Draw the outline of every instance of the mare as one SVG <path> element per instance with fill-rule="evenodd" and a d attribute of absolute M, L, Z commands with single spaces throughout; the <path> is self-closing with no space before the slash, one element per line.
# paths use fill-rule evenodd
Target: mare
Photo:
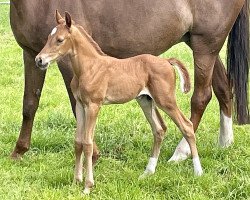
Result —
<path fill-rule="evenodd" d="M 82 182 L 82 152 L 84 152 L 85 165 L 86 173 L 84 193 L 89 193 L 94 184 L 92 156 L 93 156 L 93 144 L 94 132 L 97 116 L 102 105 L 107 104 L 120 104 L 136 99 L 143 111 L 151 127 L 154 137 L 154 142 L 151 155 L 146 169 L 141 177 L 144 177 L 155 172 L 161 144 L 163 139 L 166 128 L 159 114 L 154 111 L 156 105 L 170 116 L 179 128 L 190 147 L 193 161 L 195 175 L 202 175 L 202 170 L 196 146 L 195 137 L 192 122 L 184 116 L 177 106 L 175 94 L 175 72 L 172 65 L 176 65 L 182 81 L 183 92 L 188 92 L 190 89 L 190 79 L 187 71 L 184 65 L 179 61 L 174 58 L 167 60 L 147 54 L 137 56 L 124 59 L 118 59 L 106 55 L 92 38 L 87 33 L 81 26 L 74 24 L 69 13 L 65 12 L 65 21 L 56 10 L 56 20 L 58 24 L 52 31 L 48 38 L 46 45 L 36 57 L 35 61 L 38 67 L 43 70 L 47 69 L 50 63 L 63 57 L 68 54 L 73 69 L 74 75 L 71 84 L 71 88 L 76 101 L 76 109 L 77 129 L 75 141 L 75 152 L 76 156 L 75 173 L 75 180 Z"/>
<path fill-rule="evenodd" d="M 247 123 L 249 117 L 247 103 L 247 85 L 248 71 L 249 31 L 248 0 L 188 0 L 156 0 L 152 1 L 142 0 L 133 1 L 115 0 L 104 1 L 80 0 L 71 1 L 63 0 L 31 0 L 10 0 L 10 22 L 16 40 L 23 50 L 25 81 L 23 104 L 23 118 L 21 130 L 15 148 L 12 153 L 12 158 L 19 158 L 29 149 L 34 118 L 38 107 L 46 72 L 35 68 L 35 57 L 45 44 L 49 33 L 56 24 L 51 16 L 56 9 L 69 11 L 76 20 L 97 42 L 105 53 L 116 57 L 123 58 L 145 53 L 159 55 L 178 42 L 184 42 L 193 50 L 195 80 L 194 85 L 194 91 L 191 101 L 191 120 L 196 131 L 206 107 L 212 96 L 212 87 L 219 102 L 220 112 L 220 125 L 219 144 L 223 147 L 229 146 L 233 141 L 232 118 L 232 87 L 236 95 L 236 117 L 239 123 Z M 72 68 L 68 58 L 58 61 L 58 66 L 64 80 L 70 99 L 73 112 L 75 111 L 75 101 L 69 85 L 73 76 Z M 182 139 L 170 161 L 184 159 L 190 154 L 190 150 L 185 139 Z M 220 51 L 229 33 L 228 59 L 229 78 L 219 56 Z M 97 148 L 94 147 L 94 156 L 98 154 Z"/>

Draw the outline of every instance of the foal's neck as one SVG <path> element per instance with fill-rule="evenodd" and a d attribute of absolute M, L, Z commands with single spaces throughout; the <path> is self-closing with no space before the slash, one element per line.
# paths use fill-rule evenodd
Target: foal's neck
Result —
<path fill-rule="evenodd" d="M 76 76 L 80 76 L 83 73 L 90 69 L 91 65 L 89 63 L 90 60 L 98 59 L 102 59 L 102 57 L 106 56 L 106 55 L 88 33 L 80 26 L 76 26 L 74 30 L 74 35 L 72 39 L 73 41 L 73 53 L 71 57 L 72 65 L 74 71 Z"/>
<path fill-rule="evenodd" d="M 80 26 L 76 26 L 76 32 L 77 36 L 76 37 L 77 43 L 80 47 L 80 49 L 77 49 L 83 51 L 81 52 L 83 56 L 96 57 L 102 56 L 106 56 L 106 55 L 101 49 L 99 46 L 85 30 L 84 28 Z"/>

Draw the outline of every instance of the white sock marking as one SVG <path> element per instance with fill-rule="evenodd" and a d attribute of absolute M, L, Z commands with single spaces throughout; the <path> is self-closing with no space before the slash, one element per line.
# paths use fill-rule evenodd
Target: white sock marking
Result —
<path fill-rule="evenodd" d="M 157 160 L 159 159 L 152 157 L 150 157 L 147 167 L 146 166 L 146 171 L 150 172 L 155 173 L 155 169 L 157 165 Z"/>
<path fill-rule="evenodd" d="M 232 121 L 232 117 L 227 117 L 221 110 L 220 117 L 220 128 L 219 143 L 221 147 L 228 147 L 232 143 L 234 139 L 233 134 Z"/>
<path fill-rule="evenodd" d="M 190 156 L 191 152 L 189 145 L 186 140 L 187 139 L 183 138 L 182 139 L 176 148 L 174 153 L 173 156 L 167 161 L 169 162 L 173 161 L 176 162 L 184 160 Z"/>
<path fill-rule="evenodd" d="M 146 167 L 146 168 L 142 175 L 140 175 L 139 179 L 143 179 L 155 173 L 155 167 L 156 169 L 158 159 L 153 157 L 150 157 L 148 164 Z"/>
<path fill-rule="evenodd" d="M 197 157 L 193 158 L 194 173 L 196 176 L 201 176 L 203 172 L 200 161 L 199 157 Z"/>

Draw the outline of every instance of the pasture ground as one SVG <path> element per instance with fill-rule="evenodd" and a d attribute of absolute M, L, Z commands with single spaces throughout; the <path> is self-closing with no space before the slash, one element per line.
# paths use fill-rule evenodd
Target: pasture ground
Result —
<path fill-rule="evenodd" d="M 197 132 L 197 142 L 204 173 L 202 177 L 194 177 L 191 159 L 175 164 L 167 162 L 182 136 L 176 126 L 164 115 L 168 128 L 167 135 L 163 144 L 156 173 L 151 177 L 139 182 L 138 177 L 143 171 L 147 163 L 153 139 L 150 129 L 140 109 L 134 101 L 124 105 L 104 106 L 99 116 L 95 136 L 101 151 L 101 156 L 94 171 L 96 185 L 87 199 L 113 199 L 117 200 L 128 199 L 195 199 L 250 199 L 250 125 L 240 126 L 234 125 L 235 141 L 233 145 L 226 149 L 219 148 L 217 142 L 219 126 L 219 113 L 218 104 L 213 94 L 213 98 L 208 106 Z M 22 99 L 24 87 L 24 70 L 21 50 L 15 41 L 9 25 L 9 5 L 0 5 L 0 61 L 1 65 L 0 78 L 0 199 L 4 200 L 67 199 L 82 199 L 83 185 L 73 185 L 74 150 L 73 146 L 75 127 L 75 120 L 72 114 L 64 85 L 58 69 L 55 65 L 51 66 L 48 71 L 38 111 L 34 123 L 31 148 L 21 161 L 13 161 L 9 157 L 18 136 L 22 119 Z M 173 48 L 162 56 L 167 57 L 177 57 L 187 65 L 191 75 L 193 78 L 193 67 L 191 51 L 185 45 L 181 44 Z M 187 95 L 181 94 L 179 88 L 177 92 L 179 105 L 186 115 L 190 117 L 190 100 L 192 92 Z M 221 56 L 225 58 L 225 50 Z"/>

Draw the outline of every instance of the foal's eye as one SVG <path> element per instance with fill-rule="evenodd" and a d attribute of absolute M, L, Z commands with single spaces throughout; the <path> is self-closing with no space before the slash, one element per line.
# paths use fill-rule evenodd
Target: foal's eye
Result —
<path fill-rule="evenodd" d="M 57 41 L 59 43 L 61 43 L 65 40 L 62 38 L 58 38 Z"/>

